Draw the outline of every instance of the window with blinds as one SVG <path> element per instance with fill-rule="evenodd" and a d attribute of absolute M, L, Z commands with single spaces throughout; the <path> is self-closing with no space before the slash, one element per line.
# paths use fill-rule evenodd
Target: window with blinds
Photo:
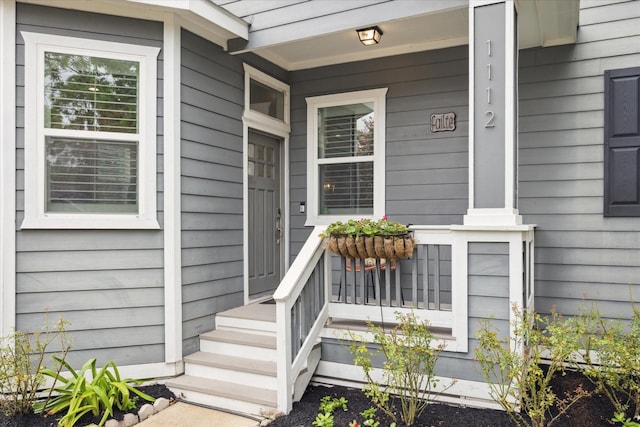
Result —
<path fill-rule="evenodd" d="M 317 146 L 318 172 L 318 199 L 319 215 L 341 215 L 346 214 L 373 215 L 374 199 L 374 102 L 367 102 L 327 107 L 318 109 L 318 142 Z"/>
<path fill-rule="evenodd" d="M 133 213 L 138 211 L 137 194 L 137 142 L 84 140 L 48 137 L 46 141 L 47 212 L 108 212 Z"/>
<path fill-rule="evenodd" d="M 138 122 L 139 62 L 133 61 L 49 52 L 45 52 L 44 101 L 46 188 L 46 212 L 126 213 L 138 212 Z M 131 135 L 123 140 L 114 140 L 109 136 L 114 133 Z M 92 138 L 76 137 L 86 132 L 92 132 Z M 72 131 L 69 137 L 58 136 L 61 131 Z"/>

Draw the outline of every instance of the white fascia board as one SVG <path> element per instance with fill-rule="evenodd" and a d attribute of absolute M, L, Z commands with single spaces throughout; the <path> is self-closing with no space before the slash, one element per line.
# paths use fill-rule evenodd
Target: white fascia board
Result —
<path fill-rule="evenodd" d="M 181 19 L 182 27 L 193 32 L 206 39 L 221 46 L 226 49 L 227 41 L 234 38 L 248 38 L 249 24 L 209 1 L 205 0 L 171 0 L 159 2 L 158 0 L 67 0 L 63 1 L 49 0 L 18 0 L 24 3 L 119 16 L 158 21 L 163 21 L 166 13 L 171 12 L 176 13 Z"/>
<path fill-rule="evenodd" d="M 147 5 L 157 7 L 170 8 L 179 11 L 190 12 L 214 24 L 231 34 L 230 38 L 239 37 L 246 40 L 248 37 L 248 24 L 240 18 L 235 16 L 208 0 L 166 0 L 162 2 L 158 2 L 158 0 L 126 0 L 127 2 Z"/>

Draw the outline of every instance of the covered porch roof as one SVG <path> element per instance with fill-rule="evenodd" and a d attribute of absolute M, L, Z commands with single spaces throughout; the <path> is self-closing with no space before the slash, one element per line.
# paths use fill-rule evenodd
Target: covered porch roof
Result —
<path fill-rule="evenodd" d="M 229 41 L 229 50 L 233 53 L 252 52 L 289 71 L 401 54 L 468 44 L 469 34 L 469 0 L 437 0 L 423 1 L 401 0 L 372 3 L 363 8 L 361 2 L 352 2 L 354 7 L 349 8 L 350 0 L 339 10 L 310 13 L 305 17 L 293 16 L 296 7 L 311 8 L 310 2 L 289 1 L 278 9 L 265 10 L 265 2 L 213 0 L 222 7 L 242 18 L 251 25 L 248 40 L 239 38 Z M 541 46 L 550 46 L 575 42 L 577 34 L 579 0 L 515 0 L 518 8 L 519 44 L 520 49 Z M 362 46 L 355 33 L 355 29 L 378 25 L 384 33 L 380 44 L 373 47 Z"/>

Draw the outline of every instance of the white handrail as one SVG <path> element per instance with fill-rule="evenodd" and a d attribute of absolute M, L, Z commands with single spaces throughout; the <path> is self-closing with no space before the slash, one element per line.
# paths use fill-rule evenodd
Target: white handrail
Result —
<path fill-rule="evenodd" d="M 318 250 L 325 240 L 318 236 L 326 229 L 326 226 L 316 226 L 307 240 L 283 279 L 273 295 L 273 299 L 277 302 L 283 302 L 289 299 L 293 296 L 298 297 L 302 287 L 300 278 L 311 268 L 312 271 L 313 266 L 309 266 L 312 256 L 318 253 Z"/>
<path fill-rule="evenodd" d="M 296 379 L 303 369 L 317 339 L 328 317 L 328 310 L 330 274 L 330 263 L 325 257 L 324 262 L 323 304 L 300 348 L 294 358 L 292 353 L 292 309 L 296 301 L 303 291 L 308 281 L 325 251 L 324 239 L 318 236 L 327 228 L 323 226 L 315 227 L 280 284 L 273 297 L 276 303 L 277 343 L 277 397 L 278 409 L 286 414 L 292 409 L 294 388 Z"/>

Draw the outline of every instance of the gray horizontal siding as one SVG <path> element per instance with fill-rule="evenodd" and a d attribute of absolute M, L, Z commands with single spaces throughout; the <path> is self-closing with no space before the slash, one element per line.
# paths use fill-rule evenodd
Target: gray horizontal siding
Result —
<path fill-rule="evenodd" d="M 242 63 L 239 59 L 226 54 L 217 46 L 187 31 L 182 31 L 181 104 L 182 135 L 181 146 L 181 236 L 182 246 L 183 352 L 187 355 L 198 350 L 198 334 L 214 329 L 215 313 L 243 304 L 242 197 L 242 126 L 241 119 L 244 99 Z"/>
<path fill-rule="evenodd" d="M 55 321 L 60 314 L 71 323 L 68 328 L 73 338 L 73 351 L 69 358 L 78 367 L 89 358 L 97 357 L 100 364 L 112 359 L 119 365 L 127 365 L 160 362 L 164 360 L 164 316 L 162 232 L 149 230 L 19 230 L 17 234 L 16 287 L 17 328 L 25 330 L 41 330 L 48 312 L 49 321 Z M 26 31 L 162 47 L 162 26 L 158 23 L 18 3 L 17 8 L 18 37 L 17 56 L 17 166 L 17 223 L 22 222 L 24 206 L 24 47 L 19 31 Z M 158 164 L 162 163 L 161 146 L 158 141 Z M 159 76 L 162 75 L 162 56 L 158 61 Z M 158 131 L 161 138 L 162 119 L 158 117 Z M 161 112 L 162 95 L 160 90 L 157 102 Z M 159 191 L 157 197 L 160 207 L 163 194 Z M 158 173 L 157 181 L 162 183 L 162 174 Z M 161 77 L 156 86 L 162 88 Z M 161 221 L 161 207 L 158 214 Z"/>
<path fill-rule="evenodd" d="M 391 219 L 411 224 L 461 224 L 468 205 L 468 143 L 467 139 L 468 107 L 468 64 L 466 48 L 452 48 L 421 53 L 333 66 L 310 70 L 291 72 L 291 115 L 292 127 L 290 145 L 291 254 L 294 258 L 310 231 L 304 228 L 305 215 L 297 213 L 299 204 L 306 201 L 306 149 L 307 145 L 306 124 L 306 97 L 377 88 L 388 87 L 386 102 L 387 113 L 386 142 L 386 213 Z M 432 113 L 456 112 L 457 128 L 454 132 L 430 133 L 429 118 Z"/>
<path fill-rule="evenodd" d="M 640 8 L 637 1 L 627 2 L 582 1 L 578 39 L 575 45 L 525 50 L 520 54 L 520 211 L 526 223 L 536 224 L 536 309 L 547 312 L 554 305 L 562 314 L 576 314 L 585 301 L 597 301 L 605 316 L 627 316 L 631 313 L 629 303 L 632 294 L 636 301 L 640 294 L 640 218 L 603 218 L 603 178 L 604 70 L 636 66 L 640 61 Z"/>

